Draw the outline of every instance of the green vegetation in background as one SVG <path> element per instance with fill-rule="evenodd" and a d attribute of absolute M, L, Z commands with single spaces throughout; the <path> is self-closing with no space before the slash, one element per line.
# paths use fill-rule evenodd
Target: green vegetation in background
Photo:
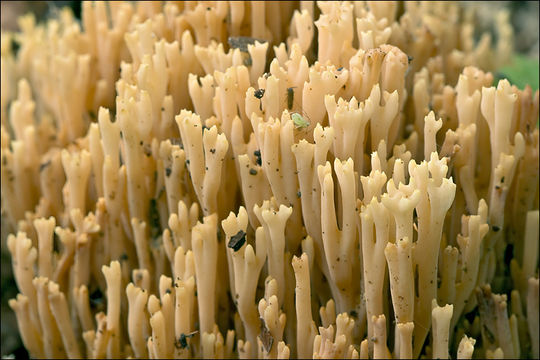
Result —
<path fill-rule="evenodd" d="M 495 87 L 499 80 L 506 78 L 510 81 L 511 84 L 515 85 L 520 89 L 524 89 L 527 84 L 531 86 L 533 92 L 539 89 L 539 63 L 538 59 L 533 59 L 519 54 L 515 54 L 512 59 L 512 62 L 508 65 L 501 68 L 497 71 L 495 78 Z"/>

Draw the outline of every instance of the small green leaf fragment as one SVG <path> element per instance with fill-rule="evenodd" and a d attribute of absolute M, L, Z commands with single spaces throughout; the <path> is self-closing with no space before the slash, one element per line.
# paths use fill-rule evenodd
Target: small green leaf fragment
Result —
<path fill-rule="evenodd" d="M 300 114 L 296 113 L 292 113 L 292 115 L 291 117 L 296 128 L 306 128 L 311 124 L 303 118 Z"/>

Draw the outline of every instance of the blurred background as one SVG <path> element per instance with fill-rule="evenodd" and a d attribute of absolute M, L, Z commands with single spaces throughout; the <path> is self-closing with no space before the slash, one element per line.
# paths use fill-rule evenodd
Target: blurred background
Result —
<path fill-rule="evenodd" d="M 537 59 L 539 58 L 539 1 L 460 1 L 465 8 L 475 9 L 477 20 L 477 27 L 481 32 L 486 31 L 493 33 L 494 19 L 497 12 L 506 7 L 511 13 L 511 22 L 514 29 L 514 36 L 515 44 L 514 51 Z"/>
<path fill-rule="evenodd" d="M 515 51 L 538 59 L 539 55 L 539 1 L 460 1 L 465 8 L 475 9 L 477 15 L 479 32 L 488 31 L 493 32 L 494 19 L 496 12 L 503 8 L 509 9 L 511 13 L 511 20 L 515 33 Z M 67 6 L 71 7 L 75 16 L 80 19 L 81 5 L 81 1 L 1 1 L 1 26 L 2 30 L 16 31 L 18 27 L 17 22 L 17 17 L 27 12 L 33 12 L 36 16 L 38 20 L 44 20 L 51 12 L 60 7 Z"/>
<path fill-rule="evenodd" d="M 511 20 L 514 30 L 515 45 L 514 43 L 515 59 L 514 64 L 499 70 L 498 77 L 507 77 L 522 88 L 521 82 L 532 82 L 533 87 L 538 88 L 539 29 L 539 1 L 461 1 L 462 5 L 467 9 L 474 9 L 477 15 L 477 35 L 487 30 L 495 36 L 494 25 L 495 14 L 501 9 L 506 8 L 511 12 Z M 12 276 L 11 259 L 6 244 L 7 230 L 2 216 L 1 233 L 1 353 L 2 358 L 28 358 L 28 354 L 24 348 L 19 336 L 15 316 L 8 305 L 8 300 L 15 297 L 18 292 Z M 38 21 L 42 21 L 55 12 L 58 8 L 66 6 L 70 7 L 76 17 L 80 19 L 81 1 L 1 1 L 1 31 L 18 31 L 17 17 L 29 12 L 34 13 Z M 534 74 L 523 72 L 523 61 L 534 70 Z"/>

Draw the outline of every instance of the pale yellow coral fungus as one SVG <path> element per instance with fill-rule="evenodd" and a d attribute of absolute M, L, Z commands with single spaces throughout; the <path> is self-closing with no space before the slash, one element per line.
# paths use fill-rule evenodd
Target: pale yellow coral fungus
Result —
<path fill-rule="evenodd" d="M 33 358 L 113 358 L 497 358 L 538 357 L 538 266 L 539 92 L 515 87 L 504 79 L 494 85 L 491 72 L 505 62 L 512 47 L 512 32 L 506 12 L 497 17 L 497 42 L 484 35 L 478 43 L 474 38 L 474 15 L 452 2 L 210 2 L 98 2 L 83 2 L 81 23 L 66 9 L 40 24 L 28 15 L 19 19 L 20 32 L 1 34 L 1 146 L 2 212 L 12 233 L 6 238 L 19 295 L 10 301 L 24 345 Z"/>

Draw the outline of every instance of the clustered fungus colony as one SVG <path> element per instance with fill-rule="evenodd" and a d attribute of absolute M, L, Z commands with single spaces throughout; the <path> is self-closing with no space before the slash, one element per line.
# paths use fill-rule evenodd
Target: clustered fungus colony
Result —
<path fill-rule="evenodd" d="M 475 41 L 474 15 L 449 2 L 241 2 L 83 2 L 80 22 L 66 9 L 40 25 L 30 15 L 19 18 L 19 33 L 1 33 L 1 174 L 2 214 L 11 228 L 7 241 L 19 294 L 8 303 L 16 314 L 20 335 L 31 356 L 39 358 L 290 358 L 496 358 L 539 357 L 538 225 L 539 221 L 539 91 L 517 88 L 504 79 L 494 85 L 493 73 L 512 53 L 512 30 L 505 12 L 495 19 L 496 42 L 486 33 Z"/>

